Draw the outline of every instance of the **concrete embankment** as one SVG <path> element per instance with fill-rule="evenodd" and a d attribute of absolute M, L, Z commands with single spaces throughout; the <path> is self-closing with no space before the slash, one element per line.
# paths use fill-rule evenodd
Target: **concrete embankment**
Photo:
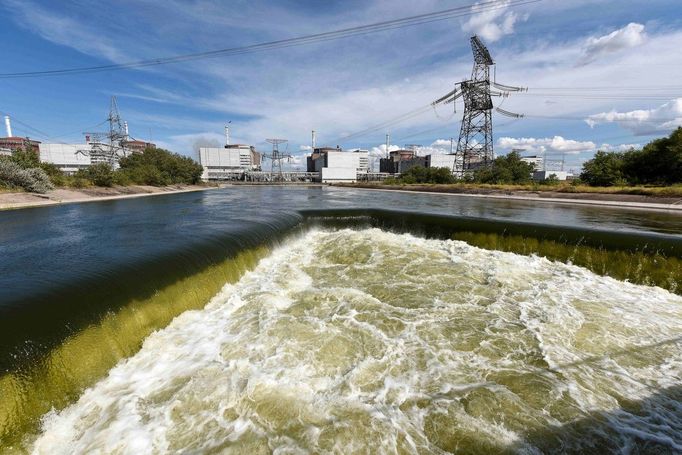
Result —
<path fill-rule="evenodd" d="M 565 193 L 549 191 L 536 192 L 532 191 L 509 191 L 483 188 L 479 189 L 463 188 L 444 186 L 404 186 L 349 184 L 334 185 L 336 186 L 381 191 L 414 192 L 433 194 L 444 194 L 453 196 L 525 201 L 549 203 L 606 206 L 620 208 L 678 212 L 682 215 L 682 198 L 670 197 L 661 197 L 631 194 L 607 193 Z"/>
<path fill-rule="evenodd" d="M 17 192 L 0 193 L 0 210 L 6 210 L 73 203 L 109 200 L 178 193 L 207 190 L 217 188 L 212 186 L 190 185 L 174 185 L 162 187 L 136 185 L 132 186 L 94 187 L 79 189 L 56 189 L 44 194 Z"/>

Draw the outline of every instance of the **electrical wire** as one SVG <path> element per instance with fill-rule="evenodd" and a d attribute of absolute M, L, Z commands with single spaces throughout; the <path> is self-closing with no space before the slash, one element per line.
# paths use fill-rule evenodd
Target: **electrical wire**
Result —
<path fill-rule="evenodd" d="M 481 13 L 488 12 L 503 8 L 518 6 L 539 2 L 544 0 L 514 0 L 508 1 L 491 0 L 434 12 L 332 31 L 238 47 L 227 48 L 209 51 L 117 64 L 49 70 L 6 73 L 0 73 L 0 78 L 14 78 L 39 77 L 78 74 L 140 68 L 176 63 L 208 58 L 238 55 L 315 43 L 418 25 Z"/>

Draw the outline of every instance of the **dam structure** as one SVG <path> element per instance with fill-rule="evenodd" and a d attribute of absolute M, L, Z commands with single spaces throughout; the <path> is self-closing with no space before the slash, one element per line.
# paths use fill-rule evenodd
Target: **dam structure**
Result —
<path fill-rule="evenodd" d="M 351 453 L 372 451 L 378 453 L 675 453 L 682 450 L 681 390 L 682 364 L 682 219 L 676 213 L 429 194 L 369 191 L 353 188 L 275 185 L 243 187 L 0 212 L 0 452 L 63 453 Z"/>

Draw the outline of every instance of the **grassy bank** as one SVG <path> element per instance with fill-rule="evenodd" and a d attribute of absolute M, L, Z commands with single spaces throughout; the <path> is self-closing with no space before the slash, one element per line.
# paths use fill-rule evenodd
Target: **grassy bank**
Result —
<path fill-rule="evenodd" d="M 606 195 L 634 195 L 658 198 L 682 198 L 682 185 L 662 186 L 621 186 L 599 187 L 584 185 L 575 185 L 565 182 L 553 185 L 535 183 L 523 184 L 493 184 L 471 183 L 436 184 L 417 184 L 370 182 L 361 182 L 353 184 L 337 184 L 337 186 L 359 187 L 364 188 L 409 190 L 414 191 L 424 191 L 450 193 L 487 194 L 509 194 L 525 192 L 542 193 L 556 193 Z"/>

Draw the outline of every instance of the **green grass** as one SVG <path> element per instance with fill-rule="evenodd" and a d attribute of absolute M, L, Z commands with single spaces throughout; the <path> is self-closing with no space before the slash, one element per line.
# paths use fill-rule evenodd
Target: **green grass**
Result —
<path fill-rule="evenodd" d="M 502 192 L 516 192 L 520 191 L 539 192 L 580 193 L 603 194 L 619 194 L 638 195 L 654 197 L 682 197 L 682 184 L 667 186 L 629 186 L 595 187 L 584 185 L 576 185 L 566 182 L 562 182 L 553 185 L 536 183 L 522 184 L 489 184 L 467 183 L 441 184 L 411 184 L 372 182 L 364 182 L 356 184 L 341 184 L 353 186 L 384 188 L 396 188 L 410 190 L 418 190 L 442 192 L 472 192 L 479 191 Z"/>

